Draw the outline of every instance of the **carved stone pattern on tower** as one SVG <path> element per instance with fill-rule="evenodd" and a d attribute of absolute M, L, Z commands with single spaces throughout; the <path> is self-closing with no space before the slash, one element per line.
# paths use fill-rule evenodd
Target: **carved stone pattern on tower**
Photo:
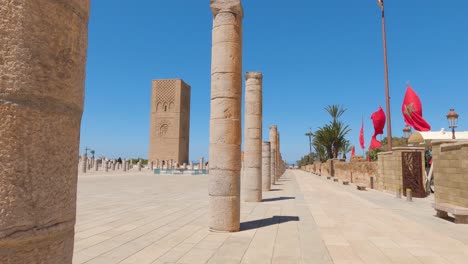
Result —
<path fill-rule="evenodd" d="M 162 112 L 160 111 L 169 112 L 167 111 L 173 112 L 175 107 L 174 108 L 175 96 L 175 89 L 177 80 L 160 80 L 158 84 L 158 93 L 156 94 L 155 101 L 156 99 L 157 112 Z"/>

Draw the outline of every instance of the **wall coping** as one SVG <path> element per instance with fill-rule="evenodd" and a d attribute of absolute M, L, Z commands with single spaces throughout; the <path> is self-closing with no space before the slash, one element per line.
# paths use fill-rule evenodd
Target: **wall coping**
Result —
<path fill-rule="evenodd" d="M 420 151 L 425 151 L 425 148 L 423 147 L 396 147 L 391 150 L 395 151 L 408 150 L 413 150 L 417 151 L 422 150 Z"/>
<path fill-rule="evenodd" d="M 385 151 L 387 152 L 382 152 L 378 153 L 378 156 L 383 155 L 389 155 L 393 154 L 393 151 Z"/>
<path fill-rule="evenodd" d="M 444 152 L 458 150 L 465 147 L 468 147 L 468 141 L 464 141 L 466 142 L 462 142 L 447 144 L 442 144 L 441 147 L 441 152 Z"/>
<path fill-rule="evenodd" d="M 432 146 L 445 144 L 452 143 L 452 144 L 457 142 L 456 138 L 455 140 L 451 139 L 446 139 L 444 140 L 432 140 Z"/>

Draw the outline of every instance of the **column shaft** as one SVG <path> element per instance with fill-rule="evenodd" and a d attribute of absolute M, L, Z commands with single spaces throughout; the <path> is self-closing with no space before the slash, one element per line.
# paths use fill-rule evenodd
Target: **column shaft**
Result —
<path fill-rule="evenodd" d="M 258 72 L 246 72 L 245 107 L 245 123 L 244 146 L 244 175 L 242 184 L 243 192 L 243 200 L 247 202 L 262 202 L 262 116 L 262 74 Z"/>
<path fill-rule="evenodd" d="M 242 23 L 243 13 L 240 0 L 211 0 L 210 4 L 214 15 L 212 37 L 211 94 L 210 139 L 209 204 L 209 226 L 212 231 L 231 232 L 239 231 L 240 227 L 240 175 L 241 163 L 240 159 L 241 131 L 241 122 L 242 66 Z"/>
<path fill-rule="evenodd" d="M 87 38 L 89 7 L 89 0 L 69 0 L 65 1 L 49 0 L 0 0 L 0 187 L 0 263 L 59 263 L 67 264 L 72 262 L 76 205 L 77 170 L 79 150 L 80 126 L 83 109 L 85 69 L 87 49 Z M 87 166 L 84 158 L 82 166 Z"/>
<path fill-rule="evenodd" d="M 272 163 L 274 166 L 274 170 L 271 171 L 272 175 L 272 184 L 274 184 L 277 182 L 278 166 L 278 154 L 277 127 L 276 125 L 271 125 L 273 126 L 270 126 L 269 136 L 270 140 L 272 153 L 273 157 L 271 158 L 275 161 Z"/>
<path fill-rule="evenodd" d="M 270 191 L 271 189 L 271 149 L 270 142 L 263 142 L 262 145 L 262 190 L 265 191 Z"/>

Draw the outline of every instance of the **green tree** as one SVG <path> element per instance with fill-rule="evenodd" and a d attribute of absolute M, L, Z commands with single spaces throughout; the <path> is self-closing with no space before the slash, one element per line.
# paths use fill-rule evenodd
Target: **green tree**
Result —
<path fill-rule="evenodd" d="M 347 159 L 347 153 L 351 152 L 352 148 L 351 144 L 349 140 L 346 140 L 342 147 L 340 151 L 342 153 L 343 159 Z"/>
<path fill-rule="evenodd" d="M 324 126 L 319 128 L 314 134 L 313 145 L 319 157 L 324 151 L 328 159 L 338 158 L 338 155 L 345 145 L 347 141 L 345 137 L 351 130 L 348 125 L 346 125 L 339 119 L 346 111 L 346 109 L 339 105 L 329 105 L 324 109 L 328 112 L 332 119 L 329 124 L 325 124 Z"/>

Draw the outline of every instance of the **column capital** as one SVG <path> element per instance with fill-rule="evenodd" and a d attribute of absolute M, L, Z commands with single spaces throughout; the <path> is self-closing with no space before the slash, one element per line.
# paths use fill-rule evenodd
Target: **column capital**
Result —
<path fill-rule="evenodd" d="M 240 15 L 242 18 L 244 14 L 243 12 L 243 8 L 241 2 L 241 0 L 210 0 L 210 6 L 214 16 L 218 15 L 221 12 L 228 12 Z"/>
<path fill-rule="evenodd" d="M 257 79 L 262 80 L 263 78 L 263 76 L 261 72 L 246 72 L 245 74 L 245 78 L 246 80 L 250 79 L 254 78 L 252 79 Z"/>
<path fill-rule="evenodd" d="M 271 129 L 269 130 L 274 129 L 272 130 L 277 130 L 277 125 L 271 125 L 269 128 Z"/>

